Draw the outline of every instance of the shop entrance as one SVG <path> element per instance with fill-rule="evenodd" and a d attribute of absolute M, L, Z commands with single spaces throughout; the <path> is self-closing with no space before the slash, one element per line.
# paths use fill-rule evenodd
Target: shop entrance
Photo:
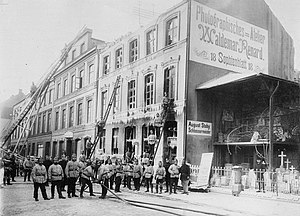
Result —
<path fill-rule="evenodd" d="M 142 138 L 143 136 L 142 145 L 142 149 L 143 153 L 145 153 L 149 154 L 150 158 L 152 157 L 154 153 L 155 145 L 156 145 L 160 135 L 160 127 L 153 126 L 152 124 L 150 125 L 143 125 L 142 130 Z"/>
<path fill-rule="evenodd" d="M 168 158 L 170 160 L 174 160 L 172 159 L 176 158 L 177 152 L 177 122 L 175 121 L 169 121 L 165 123 L 164 135 L 164 139 L 163 141 L 164 145 L 163 150 L 163 156 L 164 158 Z"/>
<path fill-rule="evenodd" d="M 125 128 L 125 137 L 124 150 L 125 154 L 124 156 L 126 160 L 132 160 L 132 159 L 134 156 L 135 150 L 135 146 L 133 144 L 133 140 L 136 139 L 136 127 L 134 126 L 130 126 Z"/>

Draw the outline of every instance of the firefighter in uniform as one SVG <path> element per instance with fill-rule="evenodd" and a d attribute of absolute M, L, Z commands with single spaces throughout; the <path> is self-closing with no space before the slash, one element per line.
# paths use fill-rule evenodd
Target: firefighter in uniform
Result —
<path fill-rule="evenodd" d="M 109 178 L 109 170 L 108 166 L 104 164 L 104 160 L 102 158 L 101 162 L 101 166 L 99 167 L 98 174 L 98 180 L 102 187 L 102 195 L 98 198 L 103 199 L 106 197 L 107 191 L 108 186 L 109 188 L 109 182 L 108 184 Z"/>
<path fill-rule="evenodd" d="M 156 170 L 155 176 L 156 184 L 156 193 L 158 193 L 158 185 L 160 188 L 160 192 L 159 190 L 160 195 L 162 193 L 163 185 L 163 180 L 166 174 L 165 168 L 162 165 L 162 161 L 159 161 L 159 165 L 158 163 L 159 167 Z"/>
<path fill-rule="evenodd" d="M 38 198 L 38 190 L 40 187 L 44 200 L 50 200 L 47 196 L 45 185 L 45 184 L 47 180 L 47 173 L 46 168 L 43 164 L 43 159 L 41 158 L 38 159 L 38 164 L 35 165 L 32 170 L 32 177 L 34 184 L 34 197 L 35 201 L 39 201 Z"/>
<path fill-rule="evenodd" d="M 10 156 L 11 152 L 9 149 L 6 154 L 5 154 L 3 158 L 4 168 L 4 180 L 3 178 L 4 185 L 11 185 L 10 178 L 11 178 L 12 170 L 12 165 L 11 154 Z"/>
<path fill-rule="evenodd" d="M 179 176 L 179 170 L 178 161 L 176 158 L 173 162 L 173 163 L 169 168 L 168 170 L 170 174 L 170 189 L 169 194 L 173 193 L 172 192 L 172 188 L 174 187 L 174 194 L 177 194 L 176 190 L 177 188 Z"/>
<path fill-rule="evenodd" d="M 90 178 L 94 179 L 94 174 L 91 164 L 92 166 L 92 162 L 88 159 L 86 162 L 86 166 L 87 165 L 82 171 L 81 178 L 81 183 L 80 198 L 83 198 L 83 192 L 86 185 L 87 184 L 89 188 L 90 197 L 91 196 L 95 196 L 93 192 L 93 187 Z"/>
<path fill-rule="evenodd" d="M 153 162 L 149 161 L 148 160 L 147 166 L 145 168 L 144 173 L 144 177 L 146 181 L 146 185 L 147 189 L 145 192 L 149 192 L 149 184 L 151 188 L 151 193 L 153 193 L 153 185 L 152 180 L 153 182 L 154 169 L 152 165 L 150 164 Z"/>
<path fill-rule="evenodd" d="M 68 198 L 71 198 L 71 193 L 72 195 L 72 197 L 78 197 L 75 193 L 76 182 L 79 176 L 80 166 L 78 162 L 76 160 L 76 154 L 73 154 L 72 156 L 72 160 L 68 162 L 66 166 L 65 173 L 68 179 L 68 189 L 67 194 L 68 192 Z"/>
<path fill-rule="evenodd" d="M 62 168 L 61 165 L 58 164 L 58 157 L 55 157 L 54 159 L 54 163 L 49 167 L 48 172 L 49 181 L 51 182 L 51 199 L 54 199 L 54 195 L 55 187 L 56 186 L 59 197 L 59 199 L 65 199 L 65 197 L 63 195 L 62 197 L 61 186 L 64 176 L 64 173 Z"/>
<path fill-rule="evenodd" d="M 133 172 L 133 178 L 135 190 L 139 191 L 140 189 L 140 184 L 141 178 L 143 175 L 143 169 L 142 165 L 138 164 L 138 160 L 136 160 L 134 161 Z"/>
<path fill-rule="evenodd" d="M 109 173 L 109 185 L 111 190 L 113 190 L 113 186 L 115 178 L 115 165 L 113 165 L 111 160 L 110 158 L 106 161 L 107 163 L 107 167 L 108 167 L 110 172 Z"/>
<path fill-rule="evenodd" d="M 117 159 L 116 161 L 116 165 L 115 170 L 116 174 L 114 175 L 116 175 L 115 180 L 115 192 L 121 192 L 120 190 L 121 180 L 122 182 L 123 170 L 122 162 L 121 161 Z"/>

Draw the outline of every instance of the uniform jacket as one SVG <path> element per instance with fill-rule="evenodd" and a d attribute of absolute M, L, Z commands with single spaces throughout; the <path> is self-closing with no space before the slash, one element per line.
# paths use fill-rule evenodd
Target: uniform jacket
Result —
<path fill-rule="evenodd" d="M 68 161 L 68 162 L 65 169 L 65 173 L 67 177 L 73 177 L 77 178 L 79 175 L 80 168 L 79 163 L 80 162 L 74 161 L 76 162 L 72 161 Z"/>
<path fill-rule="evenodd" d="M 145 179 L 146 178 L 151 178 L 154 174 L 154 170 L 153 166 L 146 166 L 144 172 Z"/>
<path fill-rule="evenodd" d="M 155 179 L 163 179 L 165 177 L 166 173 L 165 168 L 163 167 L 158 167 L 156 170 L 155 175 Z"/>
<path fill-rule="evenodd" d="M 35 165 L 33 161 L 26 159 L 25 160 L 23 164 L 24 169 L 33 169 L 34 165 Z"/>
<path fill-rule="evenodd" d="M 50 165 L 50 166 L 48 170 L 48 176 L 50 180 L 54 181 L 58 181 L 63 179 L 63 175 L 64 176 L 62 167 L 58 164 L 54 164 Z"/>
<path fill-rule="evenodd" d="M 107 165 L 103 164 L 99 167 L 98 172 L 98 180 L 104 180 L 109 178 L 109 169 Z"/>
<path fill-rule="evenodd" d="M 168 170 L 169 170 L 170 164 L 171 166 L 170 162 L 166 162 L 164 166 L 164 167 L 166 171 L 166 179 L 169 179 L 170 178 L 170 174 Z"/>
<path fill-rule="evenodd" d="M 116 170 L 115 168 L 116 173 L 116 177 L 122 176 L 123 174 L 123 166 L 119 164 L 117 165 L 116 166 Z"/>
<path fill-rule="evenodd" d="M 128 164 L 129 165 L 125 165 L 123 169 L 125 173 L 126 176 L 133 176 L 133 167 L 132 166 Z"/>
<path fill-rule="evenodd" d="M 141 165 L 137 164 L 138 165 L 134 165 L 133 170 L 133 178 L 140 178 L 143 174 L 143 169 Z"/>
<path fill-rule="evenodd" d="M 45 183 L 47 180 L 47 174 L 46 167 L 43 165 L 36 164 L 33 168 L 32 171 L 32 177 L 34 182 L 39 183 Z"/>
<path fill-rule="evenodd" d="M 173 178 L 179 178 L 179 166 L 174 164 L 172 164 L 169 168 L 168 170 L 170 174 L 170 177 Z"/>
<path fill-rule="evenodd" d="M 93 170 L 91 165 L 87 166 L 87 167 L 83 169 L 81 177 L 86 179 L 90 179 L 90 177 L 93 178 L 94 174 Z"/>
<path fill-rule="evenodd" d="M 108 166 L 109 172 L 109 177 L 113 176 L 114 174 L 114 165 L 112 164 L 106 164 L 107 168 Z"/>
<path fill-rule="evenodd" d="M 180 180 L 184 181 L 189 180 L 190 176 L 190 168 L 187 164 L 183 164 L 180 168 L 179 170 L 181 175 L 180 176 Z"/>

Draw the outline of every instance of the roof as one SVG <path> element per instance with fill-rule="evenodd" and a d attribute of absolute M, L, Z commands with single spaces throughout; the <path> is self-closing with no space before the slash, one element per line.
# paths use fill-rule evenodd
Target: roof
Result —
<path fill-rule="evenodd" d="M 293 81 L 287 80 L 269 75 L 268 74 L 258 73 L 229 73 L 227 74 L 222 76 L 208 81 L 198 85 L 196 88 L 196 90 L 201 90 L 208 89 L 225 85 L 239 82 L 251 79 L 251 78 L 260 77 L 264 77 L 275 80 L 280 81 L 298 86 L 299 86 L 299 83 Z"/>
<path fill-rule="evenodd" d="M 201 84 L 196 87 L 196 90 L 200 90 L 207 89 L 219 86 L 225 85 L 230 83 L 242 81 L 250 78 L 251 77 L 257 76 L 257 74 L 255 73 L 246 73 L 248 74 L 242 73 L 229 73 L 225 75 L 208 81 Z"/>

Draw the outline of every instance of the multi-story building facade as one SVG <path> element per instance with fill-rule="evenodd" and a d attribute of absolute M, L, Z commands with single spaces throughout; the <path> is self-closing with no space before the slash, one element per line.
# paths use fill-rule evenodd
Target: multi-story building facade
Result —
<path fill-rule="evenodd" d="M 95 122 L 97 99 L 97 72 L 99 55 L 98 52 L 102 49 L 105 44 L 103 41 L 92 38 L 92 31 L 87 29 L 80 35 L 78 40 L 71 50 L 69 54 L 51 82 L 42 102 L 38 101 L 35 106 L 30 118 L 30 123 L 27 127 L 29 134 L 28 143 L 23 154 L 28 155 L 43 156 L 48 155 L 53 157 L 57 155 L 60 156 L 64 151 L 69 157 L 73 153 L 80 155 L 81 151 L 86 151 L 86 143 L 89 138 L 94 138 L 95 134 Z M 15 145 L 20 133 L 18 128 L 13 136 L 13 142 Z M 14 110 L 22 110 L 20 107 L 27 103 L 24 101 L 14 106 Z M 22 138 L 24 142 L 25 133 Z M 40 102 L 42 104 L 38 110 Z M 30 130 L 29 125 L 33 125 Z"/>
<path fill-rule="evenodd" d="M 123 155 L 128 151 L 140 156 L 145 152 L 153 152 L 153 133 L 157 144 L 161 133 L 162 135 L 155 160 L 177 157 L 180 161 L 184 156 L 193 164 L 199 164 L 202 153 L 215 152 L 214 163 L 221 165 L 225 163 L 247 163 L 252 164 L 258 151 L 262 151 L 265 145 L 274 146 L 280 150 L 282 143 L 277 144 L 264 135 L 264 142 L 259 142 L 257 148 L 250 140 L 255 131 L 254 127 L 271 131 L 267 124 L 274 120 L 266 118 L 265 110 L 276 106 L 283 110 L 282 101 L 296 103 L 298 94 L 295 88 L 288 92 L 293 83 L 293 62 L 294 54 L 293 41 L 263 0 L 223 1 L 186 0 L 168 10 L 151 23 L 111 43 L 105 44 L 97 40 L 98 48 L 92 45 L 93 40 L 88 30 L 70 53 L 65 65 L 56 75 L 52 84 L 53 96 L 51 123 L 52 135 L 49 153 L 53 156 L 63 151 L 79 153 L 85 149 L 86 139 L 95 136 L 95 122 L 101 120 L 107 108 L 117 76 L 121 74 L 121 80 L 117 89 L 114 104 L 96 150 L 109 155 Z M 167 98 L 175 102 L 175 117 L 167 121 L 164 131 L 159 123 L 162 101 Z M 249 137 L 230 142 L 233 133 L 246 124 Z M 270 94 L 275 90 L 280 93 Z M 289 152 L 296 152 L 292 147 Z M 86 47 L 86 52 L 80 52 Z M 100 82 L 95 82 L 97 76 Z M 44 112 L 50 109 L 45 108 Z"/>
<path fill-rule="evenodd" d="M 52 121 L 52 137 L 51 154 L 52 156 L 61 155 L 64 150 L 69 157 L 73 153 L 77 153 L 78 156 L 82 151 L 86 151 L 86 145 L 89 138 L 93 139 L 95 136 L 95 122 L 97 99 L 97 86 L 98 51 L 106 44 L 102 41 L 92 38 L 92 32 L 90 29 L 86 29 L 70 51 L 63 67 L 55 75 L 53 83 L 54 100 L 53 104 Z"/>
<path fill-rule="evenodd" d="M 182 145 L 172 146 L 168 145 L 167 138 L 171 137 L 179 143 L 183 143 L 184 117 L 183 113 L 185 96 L 182 90 L 186 88 L 185 82 L 187 31 L 187 4 L 182 4 L 174 9 L 170 10 L 148 25 L 131 34 L 124 36 L 115 42 L 110 44 L 101 52 L 99 96 L 99 114 L 98 118 L 100 119 L 104 113 L 117 76 L 121 74 L 121 80 L 116 95 L 111 114 L 106 124 L 104 136 L 101 140 L 99 148 L 103 150 L 106 154 L 125 154 L 127 151 L 135 153 L 135 156 L 140 156 L 144 153 L 154 149 L 149 142 L 148 138 L 151 130 L 158 141 L 161 131 L 161 125 L 155 124 L 155 120 L 159 118 L 162 110 L 161 106 L 164 96 L 174 100 L 176 107 L 176 117 L 173 121 L 168 122 L 167 129 L 163 134 L 162 143 L 159 147 L 157 158 L 170 154 L 182 158 L 184 155 L 184 150 Z"/>

